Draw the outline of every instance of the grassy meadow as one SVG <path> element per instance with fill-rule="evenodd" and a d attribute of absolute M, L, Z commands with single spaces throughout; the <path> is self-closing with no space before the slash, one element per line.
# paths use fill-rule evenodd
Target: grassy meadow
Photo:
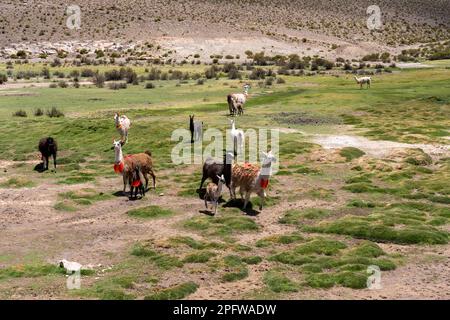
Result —
<path fill-rule="evenodd" d="M 448 245 L 450 218 L 450 157 L 427 155 L 422 149 L 406 149 L 386 158 L 373 158 L 356 148 L 336 150 L 325 149 L 313 141 L 314 135 L 356 135 L 375 140 L 442 146 L 449 144 L 450 106 L 450 73 L 447 62 L 433 62 L 433 68 L 400 70 L 373 76 L 372 88 L 360 90 L 352 75 L 276 76 L 286 81 L 269 85 L 257 80 L 210 79 L 199 85 L 195 80 L 151 81 L 156 88 L 146 90 L 144 82 L 117 91 L 82 83 L 80 87 L 56 88 L 37 85 L 35 80 L 26 80 L 30 86 L 0 90 L 0 163 L 0 193 L 27 196 L 42 190 L 52 195 L 41 219 L 56 228 L 50 230 L 61 243 L 45 242 L 44 250 L 26 242 L 18 252 L 5 245 L 0 247 L 0 299 L 15 296 L 45 298 L 52 292 L 53 297 L 112 299 L 250 298 L 276 298 L 319 297 L 318 289 L 345 288 L 349 290 L 366 290 L 368 265 L 377 265 L 386 274 L 415 261 L 411 252 Z M 171 141 L 172 130 L 188 127 L 190 114 L 204 122 L 204 128 L 228 129 L 226 94 L 240 91 L 245 81 L 252 85 L 244 116 L 237 118 L 237 126 L 243 129 L 280 128 L 280 171 L 271 179 L 267 203 L 263 211 L 256 215 L 240 210 L 240 201 L 229 201 L 228 190 L 224 190 L 222 202 L 216 217 L 202 213 L 203 203 L 196 191 L 201 177 L 201 165 L 173 165 L 169 154 L 176 143 Z M 158 183 L 156 192 L 150 191 L 143 200 L 131 201 L 118 195 L 122 189 L 122 180 L 113 172 L 114 153 L 111 149 L 113 138 L 119 139 L 112 120 L 115 112 L 126 114 L 133 121 L 128 142 L 124 147 L 125 155 L 151 149 L 154 158 Z M 83 248 L 97 238 L 75 222 L 93 218 L 93 228 L 109 228 L 105 242 L 92 259 L 111 268 L 96 268 L 82 275 L 83 283 L 81 290 L 66 290 L 64 274 L 52 264 L 69 241 L 58 233 L 80 233 L 79 243 Z M 39 162 L 37 148 L 39 138 L 51 135 L 58 140 L 59 151 L 57 172 L 38 173 L 32 169 Z M 58 118 L 33 115 L 38 108 L 45 110 L 55 107 L 65 115 Z M 89 261 L 88 255 L 68 244 L 71 259 Z M 205 66 L 175 66 L 183 72 L 204 72 Z M 3 236 L 11 241 L 16 225 L 11 224 Z M 20 230 L 32 230 L 32 220 L 26 220 Z M 41 70 L 41 65 L 17 66 L 26 69 Z M 27 117 L 12 116 L 18 109 L 27 112 Z M 76 67 L 60 67 L 66 74 Z M 137 74 L 145 75 L 144 67 L 137 67 Z M 252 208 L 258 208 L 256 196 L 252 201 Z M 63 229 L 68 222 L 73 223 L 69 229 Z M 405 246 L 408 250 L 395 250 Z"/>

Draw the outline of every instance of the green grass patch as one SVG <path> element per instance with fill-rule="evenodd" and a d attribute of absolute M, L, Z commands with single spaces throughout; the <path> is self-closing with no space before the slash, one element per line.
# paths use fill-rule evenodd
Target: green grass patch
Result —
<path fill-rule="evenodd" d="M 357 148 L 353 147 L 345 147 L 340 150 L 339 154 L 347 160 L 348 162 L 353 160 L 359 158 L 365 154 L 366 153 Z"/>
<path fill-rule="evenodd" d="M 277 293 L 286 292 L 297 292 L 299 287 L 298 284 L 291 280 L 280 272 L 274 271 L 275 270 L 270 270 L 264 274 L 263 281 L 266 286 L 271 290 Z"/>
<path fill-rule="evenodd" d="M 158 206 L 153 205 L 145 207 L 131 210 L 127 212 L 127 214 L 133 217 L 142 218 L 157 218 L 171 216 L 175 214 L 172 210 L 159 207 L 159 206 Z"/>
<path fill-rule="evenodd" d="M 0 187 L 7 188 L 22 188 L 31 187 L 35 186 L 35 183 L 23 177 L 12 177 L 5 181 L 1 183 L 0 182 Z"/>
<path fill-rule="evenodd" d="M 228 215 L 226 216 L 215 217 L 205 216 L 196 216 L 184 221 L 183 224 L 184 227 L 189 229 L 199 231 L 205 234 L 212 235 L 217 235 L 224 236 L 231 235 L 238 232 L 242 232 L 257 231 L 259 228 L 255 221 L 248 217 L 240 215 Z"/>
<path fill-rule="evenodd" d="M 198 252 L 187 255 L 183 260 L 184 263 L 204 263 L 208 262 L 211 258 L 216 256 L 217 254 L 213 252 L 209 251 L 200 251 L 202 252 Z"/>
<path fill-rule="evenodd" d="M 164 253 L 160 253 L 154 250 L 148 246 L 141 244 L 136 244 L 132 249 L 131 254 L 135 256 L 145 258 L 149 260 L 155 264 L 155 265 L 161 269 L 168 270 L 176 267 L 180 269 L 183 265 L 183 262 L 178 259 L 179 258 Z"/>
<path fill-rule="evenodd" d="M 297 225 L 301 224 L 302 220 L 307 219 L 312 220 L 324 218 L 330 216 L 331 211 L 326 209 L 311 208 L 301 210 L 293 209 L 286 211 L 285 215 L 279 219 L 279 222 L 283 224 L 292 224 Z"/>
<path fill-rule="evenodd" d="M 160 291 L 156 293 L 149 295 L 144 298 L 146 300 L 177 300 L 182 299 L 193 293 L 198 289 L 198 285 L 193 282 L 186 282 Z"/>

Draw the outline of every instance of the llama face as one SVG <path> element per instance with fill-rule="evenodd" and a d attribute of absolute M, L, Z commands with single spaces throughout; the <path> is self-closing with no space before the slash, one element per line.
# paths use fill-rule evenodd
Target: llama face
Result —
<path fill-rule="evenodd" d="M 272 153 L 272 151 L 267 152 L 269 153 L 262 152 L 263 156 L 262 159 L 263 164 L 267 164 L 278 161 L 277 160 L 276 158 Z"/>
<path fill-rule="evenodd" d="M 221 183 L 225 184 L 226 183 L 224 175 L 222 174 L 221 176 L 217 175 L 218 180 L 219 178 L 219 183 Z"/>
<path fill-rule="evenodd" d="M 113 148 L 116 150 L 120 150 L 122 146 L 122 141 L 118 140 L 119 141 L 113 140 Z"/>

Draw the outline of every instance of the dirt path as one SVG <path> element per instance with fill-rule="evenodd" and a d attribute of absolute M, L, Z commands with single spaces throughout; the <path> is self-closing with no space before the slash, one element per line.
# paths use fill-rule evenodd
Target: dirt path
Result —
<path fill-rule="evenodd" d="M 388 141 L 378 141 L 370 140 L 364 137 L 347 135 L 315 135 L 311 138 L 314 142 L 319 144 L 326 149 L 331 149 L 347 147 L 354 147 L 362 150 L 372 157 L 381 158 L 388 156 L 394 149 L 403 148 L 420 148 L 425 152 L 433 156 L 442 156 L 450 154 L 450 146 L 435 145 L 427 144 L 411 144 Z"/>

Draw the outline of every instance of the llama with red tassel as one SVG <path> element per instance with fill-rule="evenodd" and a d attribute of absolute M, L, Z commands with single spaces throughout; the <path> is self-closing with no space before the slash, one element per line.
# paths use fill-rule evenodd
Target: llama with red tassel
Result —
<path fill-rule="evenodd" d="M 267 154 L 263 152 L 262 164 L 261 167 L 260 166 L 248 163 L 241 164 L 235 163 L 232 168 L 231 191 L 233 199 L 236 199 L 235 189 L 239 186 L 241 197 L 244 201 L 243 211 L 247 207 L 251 194 L 254 192 L 260 197 L 261 201 L 259 209 L 262 210 L 266 194 L 265 190 L 268 188 L 269 182 L 272 172 L 271 164 L 277 160 L 270 150 Z"/>

